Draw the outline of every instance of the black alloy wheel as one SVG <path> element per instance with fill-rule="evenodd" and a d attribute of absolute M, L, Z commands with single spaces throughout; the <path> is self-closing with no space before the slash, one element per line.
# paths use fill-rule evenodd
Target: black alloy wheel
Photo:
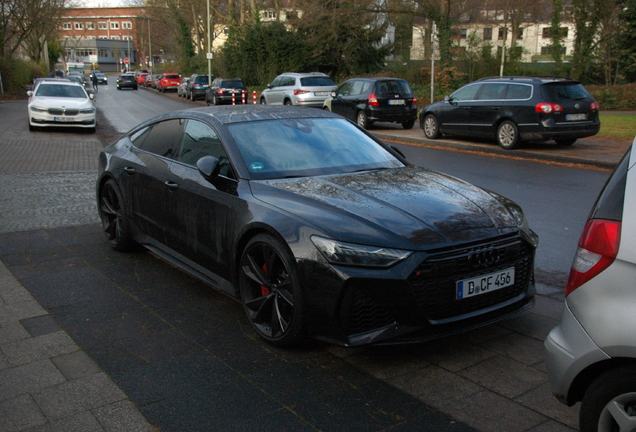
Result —
<path fill-rule="evenodd" d="M 127 221 L 124 214 L 122 197 L 118 187 L 114 180 L 108 180 L 102 187 L 100 191 L 99 204 L 100 205 L 99 212 L 102 221 L 102 225 L 104 232 L 111 247 L 116 250 L 122 252 L 129 251 L 134 249 L 135 243 L 131 237 Z"/>
<path fill-rule="evenodd" d="M 239 286 L 241 298 L 245 312 L 251 324 L 261 338 L 276 346 L 291 346 L 299 343 L 303 336 L 304 318 L 302 294 L 294 261 L 286 246 L 269 234 L 260 234 L 251 239 L 245 248 L 241 258 L 239 272 Z"/>

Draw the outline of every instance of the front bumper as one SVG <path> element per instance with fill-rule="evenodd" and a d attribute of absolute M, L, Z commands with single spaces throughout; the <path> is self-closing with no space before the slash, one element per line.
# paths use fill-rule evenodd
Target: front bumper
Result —
<path fill-rule="evenodd" d="M 391 269 L 370 269 L 334 267 L 318 272 L 314 263 L 313 268 L 301 269 L 300 273 L 312 275 L 304 283 L 310 298 L 307 304 L 318 305 L 317 309 L 308 314 L 310 333 L 319 339 L 339 345 L 354 346 L 372 343 L 379 344 L 414 343 L 449 335 L 490 324 L 510 317 L 532 307 L 535 293 L 533 268 L 535 245 L 518 235 L 504 235 L 497 239 L 469 245 L 462 249 L 437 253 L 417 253 Z M 512 286 L 464 299 L 457 299 L 457 281 L 511 268 L 515 267 L 515 282 Z M 494 248 L 504 258 L 489 267 L 474 268 L 468 261 L 471 254 L 486 247 Z"/>
<path fill-rule="evenodd" d="M 55 114 L 51 114 L 47 112 L 29 111 L 29 120 L 31 125 L 42 127 L 81 127 L 88 128 L 96 126 L 96 113 L 84 113 L 86 114 L 79 113 L 75 115 Z"/>
<path fill-rule="evenodd" d="M 571 311 L 566 300 L 563 311 L 561 322 L 549 334 L 544 343 L 548 376 L 554 396 L 560 401 L 569 406 L 577 402 L 578 397 L 572 393 L 572 385 L 577 377 L 583 370 L 592 365 L 611 358 L 597 346 L 584 329 Z"/>

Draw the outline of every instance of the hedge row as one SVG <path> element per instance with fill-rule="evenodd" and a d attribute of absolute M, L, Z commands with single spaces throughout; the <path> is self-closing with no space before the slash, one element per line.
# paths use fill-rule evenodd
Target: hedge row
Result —
<path fill-rule="evenodd" d="M 627 84 L 610 86 L 588 85 L 585 86 L 599 103 L 601 110 L 636 110 L 636 84 L 632 83 L 633 84 Z"/>

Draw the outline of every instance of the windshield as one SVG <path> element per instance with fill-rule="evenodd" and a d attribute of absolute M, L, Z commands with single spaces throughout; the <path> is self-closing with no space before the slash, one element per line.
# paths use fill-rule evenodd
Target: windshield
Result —
<path fill-rule="evenodd" d="M 229 130 L 253 179 L 266 179 L 352 172 L 362 170 L 401 167 L 405 165 L 388 151 L 345 119 L 330 118 L 328 119 L 287 119 L 238 123 L 229 126 Z"/>
<path fill-rule="evenodd" d="M 552 101 L 567 100 L 584 99 L 591 96 L 583 86 L 582 84 L 564 84 L 561 83 L 557 84 L 546 84 L 542 86 L 542 90 L 547 98 Z"/>
<path fill-rule="evenodd" d="M 40 84 L 37 89 L 36 96 L 58 97 L 79 98 L 86 98 L 86 94 L 81 86 L 70 85 L 48 84 Z"/>
<path fill-rule="evenodd" d="M 305 77 L 300 79 L 301 82 L 301 86 L 306 87 L 310 87 L 331 86 L 336 86 L 331 79 L 327 77 Z"/>
<path fill-rule="evenodd" d="M 245 87 L 242 82 L 236 81 L 224 81 L 221 83 L 221 87 L 224 88 L 234 88 L 241 89 L 245 88 Z"/>

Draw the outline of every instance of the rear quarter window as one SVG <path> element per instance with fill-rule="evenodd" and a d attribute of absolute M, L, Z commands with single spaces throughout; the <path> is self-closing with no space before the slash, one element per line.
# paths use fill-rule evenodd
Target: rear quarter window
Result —
<path fill-rule="evenodd" d="M 506 98 L 508 100 L 529 100 L 532 96 L 532 86 L 528 85 L 510 84 L 507 91 Z"/>

